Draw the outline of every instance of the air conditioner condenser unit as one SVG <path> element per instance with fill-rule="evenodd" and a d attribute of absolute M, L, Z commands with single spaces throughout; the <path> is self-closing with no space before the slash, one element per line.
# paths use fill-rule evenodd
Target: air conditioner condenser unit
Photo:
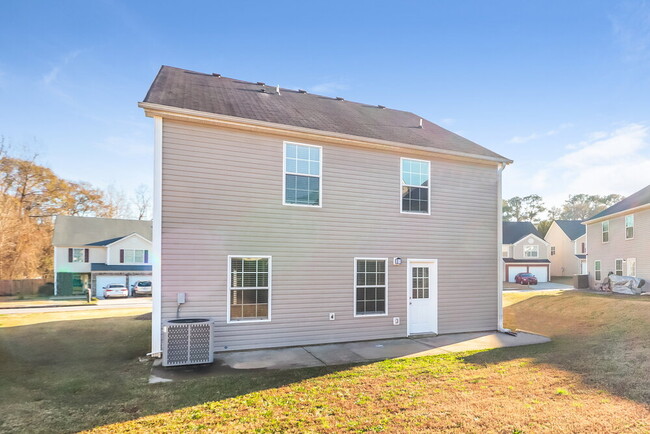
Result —
<path fill-rule="evenodd" d="M 211 319 L 203 318 L 181 318 L 164 322 L 163 327 L 163 366 L 177 366 L 199 364 L 207 364 L 214 362 L 213 345 L 213 327 Z"/>

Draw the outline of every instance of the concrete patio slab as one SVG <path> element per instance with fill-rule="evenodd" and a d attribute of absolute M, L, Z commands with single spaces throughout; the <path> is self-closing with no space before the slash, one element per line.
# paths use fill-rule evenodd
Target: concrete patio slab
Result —
<path fill-rule="evenodd" d="M 215 361 L 214 365 L 189 366 L 170 368 L 163 368 L 158 360 L 151 369 L 150 383 L 171 381 L 203 375 L 217 375 L 248 370 L 278 370 L 375 362 L 380 360 L 417 357 L 525 345 L 545 343 L 551 340 L 547 337 L 527 332 L 520 332 L 515 336 L 494 332 L 481 332 L 477 333 L 463 333 L 424 337 L 417 337 L 308 346 L 276 349 L 223 352 L 215 354 Z"/>

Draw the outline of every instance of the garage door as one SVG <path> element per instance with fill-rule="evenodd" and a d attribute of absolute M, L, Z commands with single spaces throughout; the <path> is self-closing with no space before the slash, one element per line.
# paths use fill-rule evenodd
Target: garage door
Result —
<path fill-rule="evenodd" d="M 529 272 L 533 274 L 537 277 L 538 282 L 548 282 L 548 268 L 544 266 L 530 266 L 529 268 Z"/>
<path fill-rule="evenodd" d="M 100 298 L 104 298 L 104 292 L 103 288 L 110 284 L 126 284 L 126 276 L 120 275 L 105 275 L 101 276 L 97 276 L 96 281 L 96 297 Z"/>
<path fill-rule="evenodd" d="M 515 276 L 519 273 L 523 273 L 527 272 L 528 267 L 524 266 L 512 266 L 508 267 L 508 281 L 510 282 L 514 282 L 515 280 Z"/>

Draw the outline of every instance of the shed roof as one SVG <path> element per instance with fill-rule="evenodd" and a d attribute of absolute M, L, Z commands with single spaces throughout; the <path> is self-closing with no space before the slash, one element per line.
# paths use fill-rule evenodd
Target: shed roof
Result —
<path fill-rule="evenodd" d="M 53 245 L 65 247 L 85 246 L 89 247 L 94 246 L 104 246 L 130 235 L 136 233 L 148 240 L 152 240 L 152 222 L 149 220 L 136 220 L 70 216 L 57 216 L 54 225 Z"/>
<path fill-rule="evenodd" d="M 279 94 L 273 86 L 166 66 L 162 66 L 143 102 L 166 106 L 310 129 L 419 146 L 474 155 L 506 162 L 510 160 L 412 113 L 378 106 L 346 101 L 341 98 L 333 98 L 281 87 Z"/>

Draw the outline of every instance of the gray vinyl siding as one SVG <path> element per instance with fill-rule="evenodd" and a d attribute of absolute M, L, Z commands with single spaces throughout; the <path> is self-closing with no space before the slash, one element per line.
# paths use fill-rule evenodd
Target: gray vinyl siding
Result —
<path fill-rule="evenodd" d="M 407 335 L 407 259 L 438 259 L 439 333 L 492 330 L 497 327 L 497 166 L 470 163 L 449 159 L 431 159 L 431 154 L 387 151 L 296 139 L 292 141 L 323 146 L 322 208 L 282 206 L 283 142 L 292 138 L 221 129 L 212 126 L 164 120 L 163 127 L 162 206 L 162 320 L 176 317 L 176 292 L 187 292 L 187 303 L 181 308 L 181 317 L 212 317 L 215 321 L 215 351 L 400 337 Z M 272 318 L 270 322 L 227 323 L 227 255 L 272 256 Z M 354 257 L 389 258 L 387 316 L 355 318 L 353 302 Z M 400 157 L 431 160 L 431 215 L 400 214 Z M 393 257 L 402 257 L 403 265 L 392 266 Z M 402 319 L 399 326 L 392 325 L 394 316 Z M 329 312 L 336 312 L 336 321 L 328 320 Z"/>
<path fill-rule="evenodd" d="M 513 245 L 512 251 L 514 259 L 529 259 L 533 262 L 540 259 L 548 259 L 550 254 L 550 246 L 548 246 L 537 238 L 535 237 L 531 237 L 533 240 L 532 244 L 528 242 L 529 236 Z M 527 245 L 538 245 L 538 252 L 539 256 L 536 258 L 529 258 L 524 255 L 523 248 Z"/>
<path fill-rule="evenodd" d="M 606 277 L 610 271 L 615 271 L 615 259 L 636 258 L 637 277 L 643 278 L 650 281 L 650 209 L 634 213 L 634 238 L 626 241 L 625 236 L 624 215 L 609 219 L 609 243 L 602 243 L 601 221 L 587 226 L 587 253 L 588 271 L 590 275 L 590 284 L 592 288 L 599 282 L 594 282 L 594 260 L 600 260 L 602 278 Z M 626 274 L 626 264 L 624 262 L 623 273 Z"/>

